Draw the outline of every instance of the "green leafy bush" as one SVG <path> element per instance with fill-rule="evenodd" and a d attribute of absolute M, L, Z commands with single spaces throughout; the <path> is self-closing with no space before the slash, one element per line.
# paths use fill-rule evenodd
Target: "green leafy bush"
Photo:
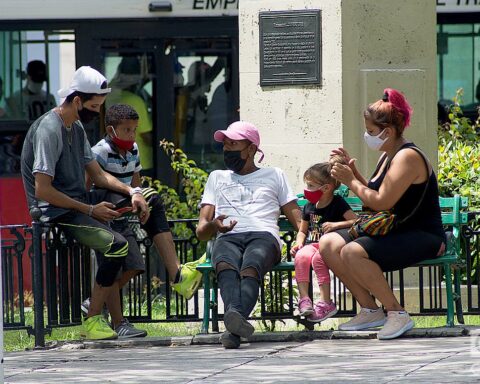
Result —
<path fill-rule="evenodd" d="M 157 180 L 147 177 L 143 177 L 143 184 L 157 190 L 163 200 L 165 207 L 167 219 L 171 220 L 182 219 L 197 219 L 199 215 L 199 205 L 208 176 L 206 172 L 198 167 L 193 160 L 189 160 L 187 156 L 181 149 L 175 148 L 174 144 L 165 140 L 161 140 L 160 146 L 165 153 L 170 159 L 170 165 L 177 175 L 179 182 L 181 193 Z M 176 238 L 188 239 L 197 247 L 197 242 L 193 224 L 181 223 L 175 223 L 172 232 Z M 197 249 L 197 258 L 205 252 L 205 244 L 201 243 Z M 192 255 L 188 254 L 188 260 L 191 260 Z"/>
<path fill-rule="evenodd" d="M 181 149 L 175 148 L 174 144 L 165 140 L 161 140 L 160 146 L 170 159 L 170 165 L 178 176 L 180 189 L 183 192 L 180 194 L 173 188 L 161 183 L 161 181 L 146 177 L 143 178 L 143 184 L 156 189 L 162 198 L 165 206 L 167 219 L 171 220 L 180 219 L 198 218 L 199 212 L 199 205 L 208 176 L 206 172 L 198 167 L 193 160 L 189 160 L 187 156 Z M 186 224 L 175 224 L 174 231 L 175 235 L 188 238 L 188 232 L 192 232 Z"/>
<path fill-rule="evenodd" d="M 462 90 L 459 90 L 454 100 L 454 104 L 450 107 L 449 122 L 439 126 L 438 135 L 439 140 L 438 159 L 438 176 L 440 195 L 445 196 L 451 196 L 458 194 L 468 197 L 472 208 L 477 208 L 480 204 L 480 149 L 478 145 L 478 138 L 477 131 L 480 130 L 479 121 L 472 122 L 467 118 L 462 115 L 462 111 L 459 105 L 461 101 Z"/>
<path fill-rule="evenodd" d="M 463 92 L 460 88 L 449 111 L 449 122 L 439 125 L 438 136 L 439 141 L 438 158 L 438 173 L 439 191 L 441 196 L 451 196 L 458 194 L 469 198 L 469 206 L 471 211 L 478 211 L 480 206 L 480 149 L 478 143 L 478 132 L 480 132 L 480 120 L 472 121 L 464 116 L 460 107 Z M 468 243 L 470 247 L 472 278 L 476 281 L 477 266 L 479 259 L 479 253 L 476 247 L 478 235 L 474 235 Z M 476 219 L 468 224 L 477 232 L 480 228 L 480 221 Z M 468 244 L 462 244 L 462 255 L 466 255 L 465 248 Z M 463 280 L 466 280 L 466 272 L 463 272 Z"/>
<path fill-rule="evenodd" d="M 175 189 L 169 187 L 163 184 L 158 180 L 154 180 L 148 177 L 144 177 L 144 182 L 157 190 L 162 197 L 165 205 L 167 218 L 171 220 L 175 219 L 198 218 L 199 211 L 198 208 L 208 175 L 205 171 L 197 167 L 195 161 L 189 160 L 187 156 L 181 149 L 175 148 L 174 144 L 168 141 L 162 140 L 159 145 L 170 159 L 170 165 L 177 174 L 179 179 L 179 183 L 184 196 L 180 196 Z"/>

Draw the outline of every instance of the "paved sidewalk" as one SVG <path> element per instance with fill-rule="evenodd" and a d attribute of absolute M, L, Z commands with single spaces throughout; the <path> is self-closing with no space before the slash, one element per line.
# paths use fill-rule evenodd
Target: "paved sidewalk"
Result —
<path fill-rule="evenodd" d="M 68 344 L 51 350 L 5 353 L 5 383 L 12 383 L 197 383 L 220 383 L 224 382 L 245 383 L 261 382 L 266 383 L 317 382 L 334 383 L 363 382 L 388 383 L 471 383 L 480 381 L 480 339 L 476 330 L 468 336 L 421 338 L 402 338 L 391 341 L 380 341 L 370 338 L 370 333 L 360 334 L 368 338 L 314 340 L 283 342 L 259 342 L 242 344 L 239 350 L 226 350 L 217 344 L 194 344 L 185 339 L 186 345 L 174 346 L 183 342 L 179 339 L 171 346 L 155 346 L 155 339 L 146 339 L 135 347 L 102 344 L 103 348 L 96 348 L 100 344 Z"/>

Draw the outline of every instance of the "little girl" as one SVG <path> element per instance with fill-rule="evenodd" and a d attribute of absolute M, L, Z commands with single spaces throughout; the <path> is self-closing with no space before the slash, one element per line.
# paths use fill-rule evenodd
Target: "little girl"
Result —
<path fill-rule="evenodd" d="M 309 321 L 318 323 L 336 314 L 337 310 L 336 305 L 330 300 L 330 277 L 329 270 L 318 251 L 318 242 L 322 234 L 351 226 L 355 221 L 357 217 L 343 198 L 333 193 L 341 184 L 331 177 L 330 172 L 333 165 L 337 162 L 343 162 L 341 158 L 336 156 L 331 158 L 329 162 L 319 163 L 312 166 L 304 173 L 304 182 L 306 187 L 304 195 L 308 202 L 303 209 L 302 219 L 295 243 L 291 250 L 291 254 L 295 257 L 295 275 L 299 290 L 300 298 L 298 305 L 300 316 L 305 316 Z M 313 308 L 312 301 L 308 294 L 310 275 L 310 266 L 312 266 L 318 280 L 320 291 L 320 299 Z"/>

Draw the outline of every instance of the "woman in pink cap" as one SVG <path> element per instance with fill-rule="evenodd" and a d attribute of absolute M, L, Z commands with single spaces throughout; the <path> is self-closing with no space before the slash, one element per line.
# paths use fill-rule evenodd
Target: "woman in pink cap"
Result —
<path fill-rule="evenodd" d="M 219 339 L 225 348 L 238 348 L 240 344 L 240 337 L 249 337 L 255 329 L 247 320 L 258 299 L 260 281 L 281 259 L 281 242 L 277 222 L 281 211 L 297 230 L 301 219 L 301 213 L 285 175 L 281 169 L 272 167 L 260 168 L 256 166 L 254 159 L 256 153 L 261 152 L 260 163 L 264 156 L 260 148 L 260 138 L 258 130 L 253 124 L 242 121 L 233 122 L 226 130 L 215 131 L 214 140 L 223 143 L 224 162 L 227 170 L 216 170 L 209 175 L 201 203 L 200 217 L 196 233 L 200 240 L 207 240 L 214 236 L 217 236 L 212 253 L 212 262 L 215 267 L 218 283 L 225 308 L 224 321 L 226 330 Z M 223 222 L 228 218 L 228 223 Z"/>

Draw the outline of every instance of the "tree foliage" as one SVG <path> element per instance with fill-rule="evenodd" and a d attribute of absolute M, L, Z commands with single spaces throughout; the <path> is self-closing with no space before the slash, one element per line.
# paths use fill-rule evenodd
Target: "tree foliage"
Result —
<path fill-rule="evenodd" d="M 478 133 L 480 130 L 480 124 L 478 119 L 474 122 L 463 116 L 460 106 L 462 95 L 462 90 L 459 90 L 454 100 L 454 104 L 450 106 L 449 117 L 449 122 L 439 125 L 438 134 L 439 143 L 438 152 L 438 177 L 440 193 L 441 196 L 451 196 L 458 194 L 469 197 L 470 207 L 475 208 L 480 205 L 480 150 L 478 144 Z"/>

